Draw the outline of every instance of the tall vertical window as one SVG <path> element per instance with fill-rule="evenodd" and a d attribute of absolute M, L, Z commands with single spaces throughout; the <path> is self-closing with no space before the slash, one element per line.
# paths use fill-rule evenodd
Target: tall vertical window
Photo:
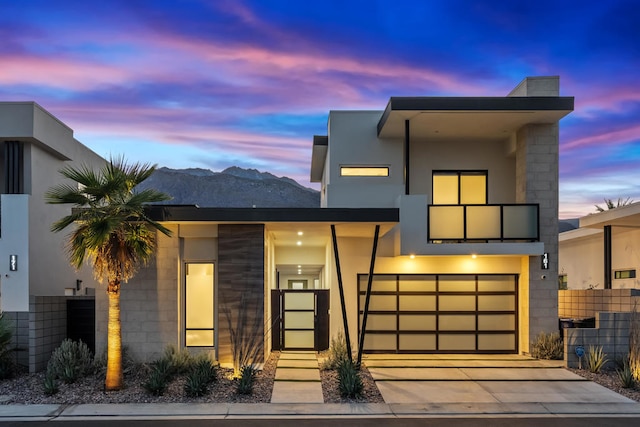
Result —
<path fill-rule="evenodd" d="M 215 318 L 214 291 L 214 263 L 186 263 L 185 268 L 185 346 L 214 347 Z"/>
<path fill-rule="evenodd" d="M 456 205 L 487 204 L 487 171 L 433 171 L 433 188 L 432 199 L 434 205 Z"/>

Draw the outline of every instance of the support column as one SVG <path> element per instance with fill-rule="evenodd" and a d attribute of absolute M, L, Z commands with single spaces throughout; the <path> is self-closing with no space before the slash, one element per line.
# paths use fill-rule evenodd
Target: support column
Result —
<path fill-rule="evenodd" d="M 357 360 L 358 367 L 361 363 L 365 336 L 366 332 L 366 328 L 369 306 L 375 262 L 380 225 L 376 225 L 373 244 L 371 258 L 365 302 L 364 309 L 362 325 L 360 333 L 359 345 L 358 349 Z"/>
<path fill-rule="evenodd" d="M 334 253 L 338 283 L 341 306 L 343 321 L 343 325 L 345 332 L 346 343 L 349 360 L 352 361 L 352 354 L 349 330 L 348 327 L 348 322 L 346 310 L 346 305 L 343 286 L 340 264 L 336 233 L 334 224 L 331 225 L 332 238 Z"/>
<path fill-rule="evenodd" d="M 405 191 L 405 195 L 410 195 L 410 123 L 408 119 L 405 122 L 405 130 L 404 153 L 404 173 Z"/>
<path fill-rule="evenodd" d="M 604 228 L 604 289 L 612 289 L 612 243 L 611 225 L 605 225 Z"/>

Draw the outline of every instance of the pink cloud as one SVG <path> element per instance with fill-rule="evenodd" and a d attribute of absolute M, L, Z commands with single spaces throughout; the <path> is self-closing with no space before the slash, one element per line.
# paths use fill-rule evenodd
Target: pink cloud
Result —
<path fill-rule="evenodd" d="M 563 143 L 561 147 L 563 151 L 578 149 L 582 147 L 594 145 L 609 144 L 620 144 L 632 141 L 640 140 L 640 125 L 637 125 L 622 129 L 579 138 Z"/>

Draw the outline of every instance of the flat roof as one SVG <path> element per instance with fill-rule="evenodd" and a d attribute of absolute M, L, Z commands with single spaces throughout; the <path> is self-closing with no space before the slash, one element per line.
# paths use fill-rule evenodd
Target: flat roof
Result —
<path fill-rule="evenodd" d="M 538 96 L 514 97 L 391 97 L 377 126 L 378 137 L 395 138 L 403 137 L 405 132 L 405 121 L 410 120 L 411 126 L 434 132 L 438 137 L 455 136 L 470 136 L 491 138 L 513 132 L 526 124 L 545 123 L 554 123 L 574 110 L 574 97 Z M 425 137 L 428 133 L 421 132 Z"/>

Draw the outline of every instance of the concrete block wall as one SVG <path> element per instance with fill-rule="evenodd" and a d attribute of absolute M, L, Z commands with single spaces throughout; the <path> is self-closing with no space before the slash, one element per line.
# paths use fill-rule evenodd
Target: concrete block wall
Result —
<path fill-rule="evenodd" d="M 558 291 L 558 316 L 561 318 L 577 318 L 596 317 L 596 314 L 601 311 L 607 312 L 631 312 L 635 305 L 640 310 L 640 289 L 588 289 L 586 290 L 562 290 Z"/>
<path fill-rule="evenodd" d="M 29 364 L 29 312 L 4 312 L 4 320 L 13 331 L 12 340 L 10 344 L 11 348 L 15 349 L 13 355 L 14 361 L 19 367 L 28 368 Z"/>
<path fill-rule="evenodd" d="M 622 359 L 629 353 L 629 338 L 631 313 L 627 312 L 600 312 L 596 314 L 596 328 L 572 328 L 563 330 L 564 336 L 564 359 L 566 367 L 575 368 L 579 368 L 580 362 L 575 352 L 577 346 L 582 346 L 587 354 L 590 346 L 602 346 L 604 352 L 609 361 L 605 368 L 615 366 L 615 361 Z M 587 356 L 585 355 L 582 360 L 582 368 L 586 368 L 587 364 Z"/>

